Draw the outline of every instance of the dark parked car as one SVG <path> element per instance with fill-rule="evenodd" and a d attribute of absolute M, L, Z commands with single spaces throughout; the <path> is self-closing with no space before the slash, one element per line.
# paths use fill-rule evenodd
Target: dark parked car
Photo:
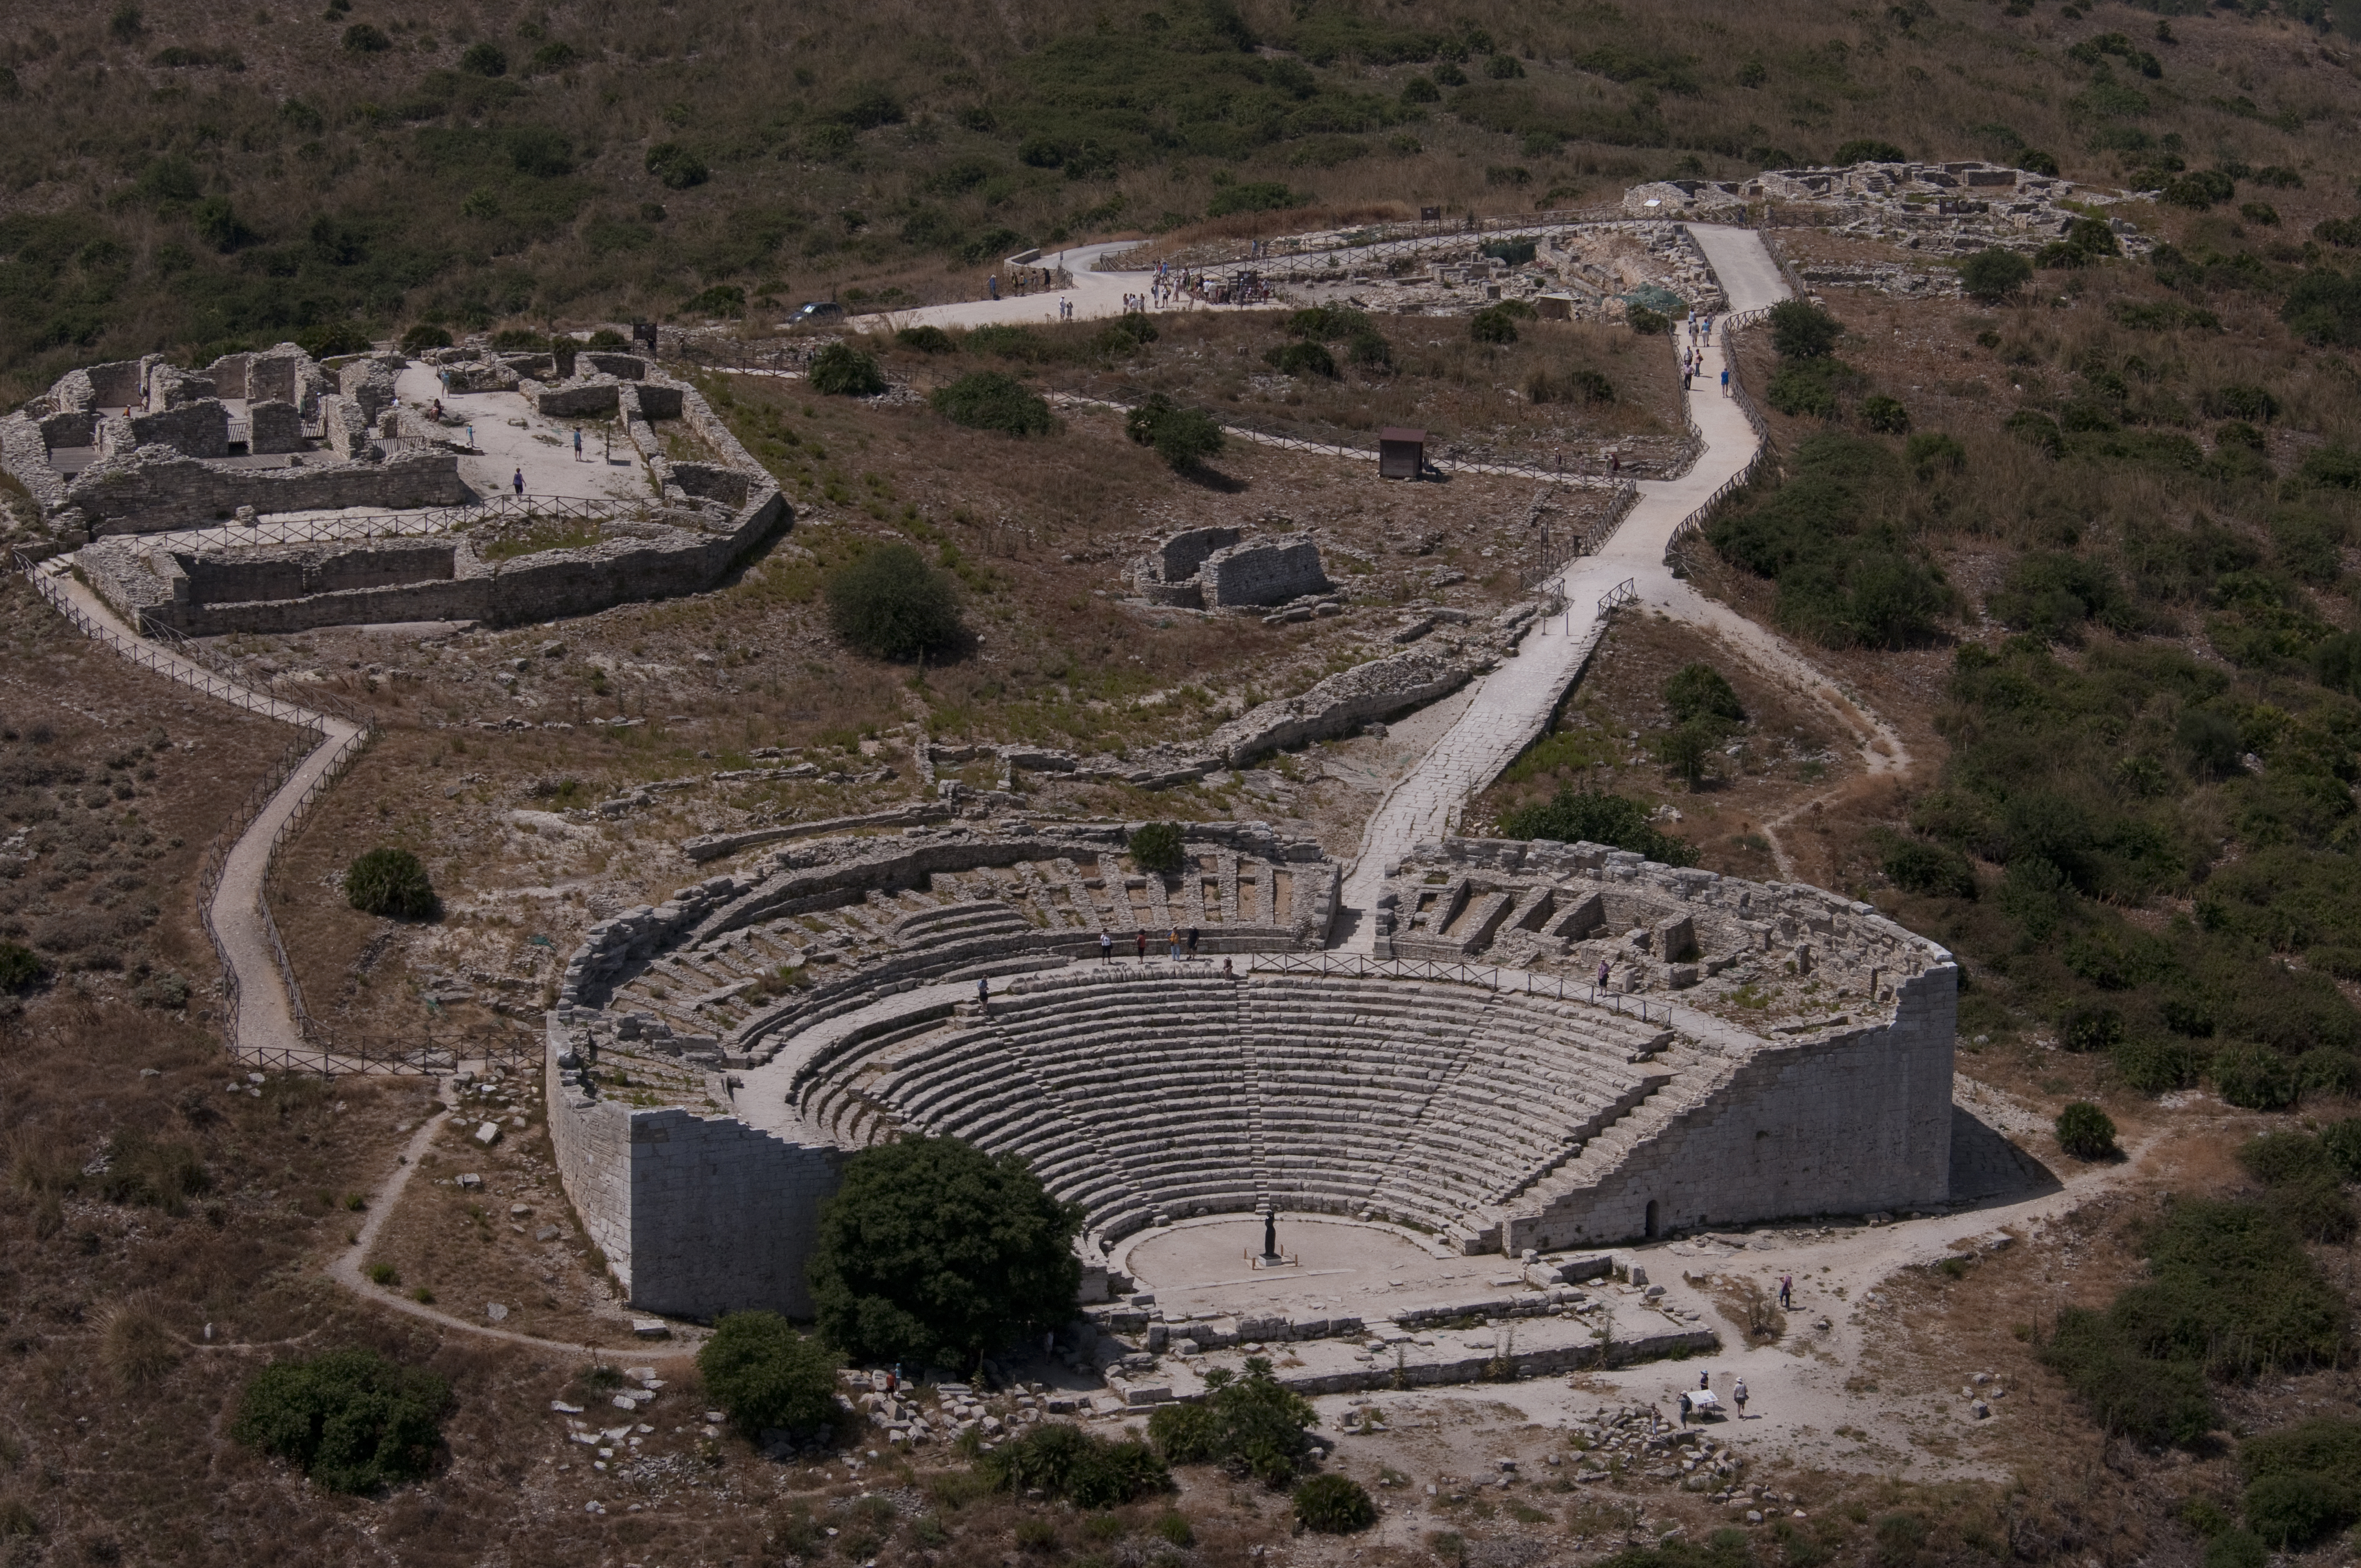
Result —
<path fill-rule="evenodd" d="M 814 302 L 802 304 L 790 316 L 788 325 L 821 324 L 841 321 L 845 314 L 841 306 L 833 302 Z"/>

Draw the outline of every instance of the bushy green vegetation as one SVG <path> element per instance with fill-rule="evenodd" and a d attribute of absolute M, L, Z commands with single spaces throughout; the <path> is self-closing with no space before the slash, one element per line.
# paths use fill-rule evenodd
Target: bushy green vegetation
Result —
<path fill-rule="evenodd" d="M 1162 393 L 1153 393 L 1126 415 L 1125 428 L 1127 438 L 1136 444 L 1150 446 L 1176 473 L 1192 469 L 1221 451 L 1225 440 L 1220 426 L 1202 410 L 1182 407 Z"/>
<path fill-rule="evenodd" d="M 1110 1440 L 1060 1421 L 1035 1426 L 1020 1438 L 1004 1443 L 981 1456 L 976 1470 L 995 1489 L 1068 1501 L 1083 1509 L 1112 1508 L 1173 1487 L 1165 1460 L 1137 1439 Z"/>
<path fill-rule="evenodd" d="M 697 1356 L 697 1365 L 707 1393 L 742 1434 L 752 1440 L 765 1430 L 804 1431 L 832 1423 L 839 1411 L 835 1403 L 837 1358 L 819 1340 L 800 1334 L 784 1317 L 765 1310 L 724 1314 Z"/>
<path fill-rule="evenodd" d="M 346 1350 L 268 1366 L 248 1380 L 230 1430 L 235 1441 L 292 1464 L 314 1483 L 333 1492 L 365 1493 L 428 1475 L 441 1445 L 440 1422 L 451 1401 L 449 1385 L 434 1374 L 389 1362 L 369 1350 Z"/>
<path fill-rule="evenodd" d="M 1253 1476 L 1276 1488 L 1288 1485 L 1309 1466 L 1313 1453 L 1309 1430 L 1319 1422 L 1310 1402 L 1278 1383 L 1268 1359 L 1255 1355 L 1246 1359 L 1244 1376 L 1233 1376 L 1227 1368 L 1213 1368 L 1207 1375 L 1208 1394 L 1201 1403 L 1159 1406 L 1149 1417 L 1148 1433 L 1158 1451 L 1173 1464 L 1217 1464 L 1238 1475 Z"/>
<path fill-rule="evenodd" d="M 957 1138 L 913 1138 L 857 1152 L 847 1160 L 840 1190 L 822 1210 L 809 1275 L 818 1326 L 825 1338 L 858 1361 L 882 1364 L 901 1361 L 967 1367 L 1022 1334 L 1061 1324 L 1071 1317 L 1081 1272 L 1071 1245 L 1081 1230 L 1082 1210 L 1054 1199 L 1018 1156 L 991 1156 Z"/>
<path fill-rule="evenodd" d="M 867 549 L 827 577 L 823 589 L 833 630 L 848 644 L 876 658 L 905 660 L 955 648 L 964 638 L 958 587 L 950 576 L 931 566 L 908 544 L 888 542 Z"/>
<path fill-rule="evenodd" d="M 1757 486 L 1711 523 L 1706 536 L 1726 560 L 1779 585 L 1773 616 L 1783 627 L 1828 646 L 1905 647 L 1930 640 L 1954 597 L 1939 572 L 1907 535 L 1898 516 L 1905 475 L 1891 448 L 1880 442 L 1831 432 L 1812 436 L 1796 445 L 1785 484 Z"/>
<path fill-rule="evenodd" d="M 2345 1350 L 2344 1303 L 2288 1223 L 2261 1205 L 2180 1199 L 2147 1228 L 2143 1243 L 2150 1277 L 2125 1290 L 2103 1311 L 2072 1307 L 2060 1313 L 2053 1334 L 2040 1351 L 2043 1361 L 2060 1373 L 2104 1430 L 2145 1442 L 2194 1444 L 2218 1423 L 2208 1380 L 2244 1377 L 2331 1363 Z"/>
<path fill-rule="evenodd" d="M 46 974 L 45 966 L 33 950 L 15 942 L 0 942 L 0 993 L 14 993 L 28 991 L 39 982 Z"/>
<path fill-rule="evenodd" d="M 1296 1515 L 1306 1529 L 1317 1533 L 1344 1534 L 1366 1529 L 1377 1522 L 1378 1513 L 1373 1501 L 1359 1483 L 1343 1475 L 1326 1474 L 1309 1477 L 1296 1486 L 1292 1499 Z"/>
<path fill-rule="evenodd" d="M 936 410 L 957 424 L 1018 436 L 1048 434 L 1055 426 L 1047 400 L 1016 378 L 1001 371 L 985 370 L 969 373 L 931 394 L 929 401 Z"/>
<path fill-rule="evenodd" d="M 2242 1502 L 2248 1530 L 2267 1545 L 2281 1550 L 2304 1550 L 2361 1519 L 2361 1420 L 2323 1416 L 2283 1430 L 2249 1438 L 2239 1444 L 2238 1460 L 2245 1485 Z"/>
<path fill-rule="evenodd" d="M 2361 1020 L 2334 978 L 2361 969 L 2361 896 L 2355 894 L 2354 736 L 2361 736 L 2361 704 L 2299 679 L 2274 678 L 2267 690 L 2168 643 L 2095 641 L 2070 665 L 2030 635 L 1992 650 L 1961 647 L 1941 724 L 1953 744 L 1941 781 L 1913 810 L 1923 842 L 2001 866 L 1999 884 L 1965 916 L 1973 875 L 1916 880 L 1916 892 L 1961 900 L 1952 937 L 1978 957 L 1995 993 L 2065 1025 L 2103 1008 L 2107 1027 L 2068 1029 L 2069 1047 L 2106 1050 L 2126 1083 L 2153 1091 L 2210 1077 L 2234 1104 L 2280 1109 L 2311 1093 L 2340 1092 L 2361 1073 Z M 2118 612 L 2131 589 L 2098 579 L 2081 564 L 2036 554 L 2022 560 L 1993 609 L 2049 635 L 2074 635 Z M 2252 548 L 2226 534 L 2157 529 L 2138 543 L 2146 554 L 2177 570 L 2252 559 Z M 2116 909 L 2169 894 L 2193 898 L 2193 916 L 2144 930 Z M 2304 967 L 2290 969 L 2278 956 L 2301 954 Z"/>
<path fill-rule="evenodd" d="M 2099 1160 L 2117 1154 L 2115 1124 L 2098 1105 L 2077 1100 L 2062 1109 L 2055 1120 L 2055 1131 L 2061 1147 L 2070 1156 L 2084 1160 Z"/>
<path fill-rule="evenodd" d="M 1653 827 L 1648 806 L 1629 797 L 1563 785 L 1550 800 L 1516 808 L 1503 815 L 1498 827 L 1501 836 L 1512 839 L 1543 839 L 1567 842 L 1593 842 L 1638 852 L 1649 860 L 1674 866 L 1692 863 L 1695 853 L 1686 842 Z"/>
<path fill-rule="evenodd" d="M 400 919 L 423 920 L 437 915 L 441 905 L 423 865 L 411 850 L 383 846 L 362 854 L 352 862 L 342 880 L 342 890 L 350 906 L 366 914 Z"/>
<path fill-rule="evenodd" d="M 843 342 L 829 344 L 811 358 L 807 379 L 813 390 L 823 395 L 868 397 L 884 392 L 888 382 L 873 356 Z"/>
<path fill-rule="evenodd" d="M 1184 864 L 1184 847 L 1181 829 L 1177 824 L 1166 821 L 1147 822 L 1129 834 L 1126 847 L 1129 853 L 1143 871 L 1162 873 L 1177 872 Z"/>

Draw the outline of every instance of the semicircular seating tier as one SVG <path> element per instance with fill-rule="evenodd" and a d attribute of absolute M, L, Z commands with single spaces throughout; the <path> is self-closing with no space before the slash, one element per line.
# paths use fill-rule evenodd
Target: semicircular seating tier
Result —
<path fill-rule="evenodd" d="M 1126 825 L 999 823 L 804 843 L 598 926 L 570 962 L 550 1027 L 555 1132 L 568 1190 L 622 1216 L 595 1231 L 609 1255 L 663 1255 L 684 1300 L 797 1299 L 813 1214 L 846 1154 L 904 1135 L 950 1135 L 1022 1159 L 1085 1216 L 1086 1264 L 1140 1229 L 1206 1214 L 1303 1210 L 1406 1224 L 1465 1252 L 1586 1245 L 1712 1224 L 1922 1206 L 1948 1196 L 1957 968 L 1943 949 L 1836 894 L 1667 867 L 1600 846 L 1456 839 L 1420 847 L 1389 872 L 1374 911 L 1374 956 L 1325 951 L 1340 868 L 1259 824 L 1191 824 L 1179 871 L 1144 873 L 1125 856 Z M 773 1260 L 759 1288 L 711 1259 L 717 1240 Z"/>

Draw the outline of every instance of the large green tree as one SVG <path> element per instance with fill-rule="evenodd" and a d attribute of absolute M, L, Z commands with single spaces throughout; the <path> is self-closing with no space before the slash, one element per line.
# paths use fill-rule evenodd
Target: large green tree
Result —
<path fill-rule="evenodd" d="M 1072 1245 L 1082 1227 L 1082 1210 L 1053 1198 L 1019 1156 L 993 1156 L 959 1138 L 919 1138 L 864 1149 L 848 1160 L 840 1193 L 821 1211 L 818 1242 L 808 1270 L 820 1331 L 858 1362 L 915 1361 L 967 1367 L 1018 1337 L 1071 1317 L 1082 1272 Z"/>

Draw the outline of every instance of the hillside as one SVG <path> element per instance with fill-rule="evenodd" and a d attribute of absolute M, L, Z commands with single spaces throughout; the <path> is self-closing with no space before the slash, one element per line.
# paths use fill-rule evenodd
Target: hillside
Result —
<path fill-rule="evenodd" d="M 321 12 L 126 0 L 115 6 L 20 5 L 0 34 L 0 373 L 15 401 L 69 364 L 182 345 L 197 356 L 304 334 L 320 347 L 422 319 L 465 327 L 769 313 L 808 296 L 884 303 L 974 296 L 991 262 L 1028 244 L 1213 225 L 1283 234 L 1334 215 L 1430 206 L 1498 213 L 1612 201 L 1643 177 L 1741 174 L 1889 146 L 1922 158 L 2000 157 L 2102 181 L 2226 160 L 2295 170 L 2341 216 L 2354 170 L 2355 53 L 2320 1 L 2213 12 L 2178 0 L 2156 9 L 1981 4 L 1748 7 L 1699 0 L 1642 6 L 1461 5 L 1407 9 L 1199 0 L 1112 9 L 1061 0 L 970 7 L 809 5 L 765 13 L 697 0 L 657 7 L 334 4 Z"/>

